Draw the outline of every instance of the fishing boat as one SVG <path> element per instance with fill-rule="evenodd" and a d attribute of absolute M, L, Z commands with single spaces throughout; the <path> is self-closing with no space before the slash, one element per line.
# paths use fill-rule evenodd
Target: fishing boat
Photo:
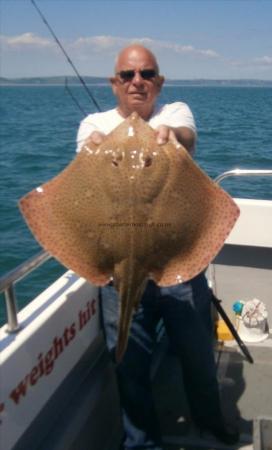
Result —
<path fill-rule="evenodd" d="M 0 278 L 0 292 L 5 292 L 7 321 L 0 331 L 1 361 L 0 375 L 1 385 L 0 410 L 1 450 L 118 450 L 122 436 L 122 426 L 118 394 L 113 365 L 107 351 L 100 321 L 100 308 L 97 287 L 93 286 L 69 270 L 19 312 L 16 307 L 15 284 L 50 258 L 49 254 L 43 251 Z M 223 448 L 265 450 L 272 449 L 272 400 L 271 391 L 272 367 L 272 338 L 267 330 L 266 338 L 244 345 L 248 352 L 244 354 L 238 341 L 234 339 L 227 340 L 221 337 L 215 341 L 215 354 L 221 391 L 223 409 L 227 420 L 238 422 L 240 430 L 240 442 L 232 447 L 223 445 L 211 435 L 200 436 L 192 424 L 188 425 L 188 409 L 182 383 L 182 374 L 177 359 L 169 347 L 162 323 L 157 329 L 157 345 L 152 366 L 152 375 L 155 399 L 161 423 L 165 449 L 169 450 L 186 449 L 219 449 Z M 257 200 L 234 198 L 241 211 L 240 217 L 222 249 L 207 270 L 207 275 L 215 296 L 220 299 L 229 319 L 234 319 L 233 304 L 238 300 L 246 301 L 256 298 L 266 305 L 270 326 L 272 318 L 272 200 Z M 243 170 L 237 169 L 222 174 L 215 180 L 219 183 L 227 177 L 251 177 L 254 183 L 272 176 L 272 170 Z"/>

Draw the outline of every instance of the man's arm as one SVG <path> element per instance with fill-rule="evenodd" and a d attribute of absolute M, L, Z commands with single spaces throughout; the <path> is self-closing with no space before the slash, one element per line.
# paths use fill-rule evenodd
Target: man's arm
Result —
<path fill-rule="evenodd" d="M 178 141 L 180 143 L 185 147 L 192 157 L 193 153 L 194 154 L 196 142 L 196 138 L 195 134 L 190 128 L 186 127 L 181 127 L 179 128 L 175 128 L 171 129 L 173 130 Z"/>

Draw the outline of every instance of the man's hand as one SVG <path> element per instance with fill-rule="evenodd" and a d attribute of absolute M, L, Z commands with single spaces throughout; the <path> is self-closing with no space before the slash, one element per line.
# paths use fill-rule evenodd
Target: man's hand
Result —
<path fill-rule="evenodd" d="M 88 145 L 88 143 L 92 143 L 96 145 L 98 145 L 102 143 L 106 136 L 105 134 L 99 131 L 93 131 L 90 135 L 86 140 L 84 143 L 84 145 Z"/>
<path fill-rule="evenodd" d="M 80 150 L 84 149 L 85 146 L 88 150 L 88 145 L 92 146 L 93 144 L 98 145 L 102 143 L 106 136 L 104 133 L 97 131 L 93 131 L 83 142 L 82 147 L 81 145 Z"/>
<path fill-rule="evenodd" d="M 168 142 L 172 142 L 178 149 L 181 145 L 185 147 L 188 152 L 192 155 L 194 151 L 195 141 L 195 136 L 192 130 L 186 127 L 174 128 L 164 125 L 159 125 L 156 130 L 157 134 L 157 143 L 160 145 L 166 144 Z"/>
<path fill-rule="evenodd" d="M 174 132 L 171 128 L 165 125 L 159 125 L 157 129 L 156 128 L 157 136 L 157 143 L 160 145 L 166 144 L 169 141 L 173 143 L 174 145 L 179 146 L 180 144 L 178 141 Z"/>

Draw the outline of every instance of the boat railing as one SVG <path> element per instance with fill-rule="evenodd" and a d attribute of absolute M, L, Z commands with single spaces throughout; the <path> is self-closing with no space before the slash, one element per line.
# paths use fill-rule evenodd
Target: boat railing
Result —
<path fill-rule="evenodd" d="M 272 176 L 272 169 L 267 169 L 262 170 L 254 169 L 241 169 L 237 168 L 229 171 L 224 172 L 218 176 L 216 177 L 214 181 L 219 184 L 226 178 L 231 177 L 252 176 L 258 176 L 256 177 L 265 176 Z"/>
<path fill-rule="evenodd" d="M 45 251 L 41 251 L 17 267 L 1 277 L 0 278 L 0 293 L 4 292 L 6 309 L 7 325 L 6 331 L 9 333 L 14 333 L 20 331 L 20 325 L 18 322 L 17 305 L 15 288 L 15 284 L 50 259 L 51 257 L 49 253 Z M 272 170 L 257 170 L 235 169 L 233 170 L 227 171 L 218 176 L 214 181 L 219 184 L 224 179 L 229 177 L 252 176 L 272 176 Z"/>
<path fill-rule="evenodd" d="M 50 254 L 43 250 L 38 253 L 21 264 L 0 278 L 0 293 L 4 292 L 6 309 L 7 323 L 7 327 L 6 331 L 9 333 L 14 333 L 20 330 L 20 325 L 18 324 L 17 309 L 17 305 L 15 289 L 15 284 L 24 278 L 44 263 L 51 258 Z"/>

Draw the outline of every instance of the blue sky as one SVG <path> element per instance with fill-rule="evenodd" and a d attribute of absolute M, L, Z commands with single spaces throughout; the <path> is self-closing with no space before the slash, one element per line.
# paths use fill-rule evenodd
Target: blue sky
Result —
<path fill-rule="evenodd" d="M 117 52 L 123 47 L 134 41 L 140 42 L 153 50 L 159 61 L 161 72 L 168 78 L 176 79 L 215 78 L 251 78 L 272 80 L 272 0 L 160 0 L 117 1 L 73 0 L 35 0 L 41 9 L 73 61 L 82 75 L 107 76 L 111 74 Z M 73 75 L 72 70 L 56 45 L 49 32 L 29 0 L 0 0 L 1 27 L 0 32 L 1 36 L 0 75 L 6 77 L 64 75 Z"/>

